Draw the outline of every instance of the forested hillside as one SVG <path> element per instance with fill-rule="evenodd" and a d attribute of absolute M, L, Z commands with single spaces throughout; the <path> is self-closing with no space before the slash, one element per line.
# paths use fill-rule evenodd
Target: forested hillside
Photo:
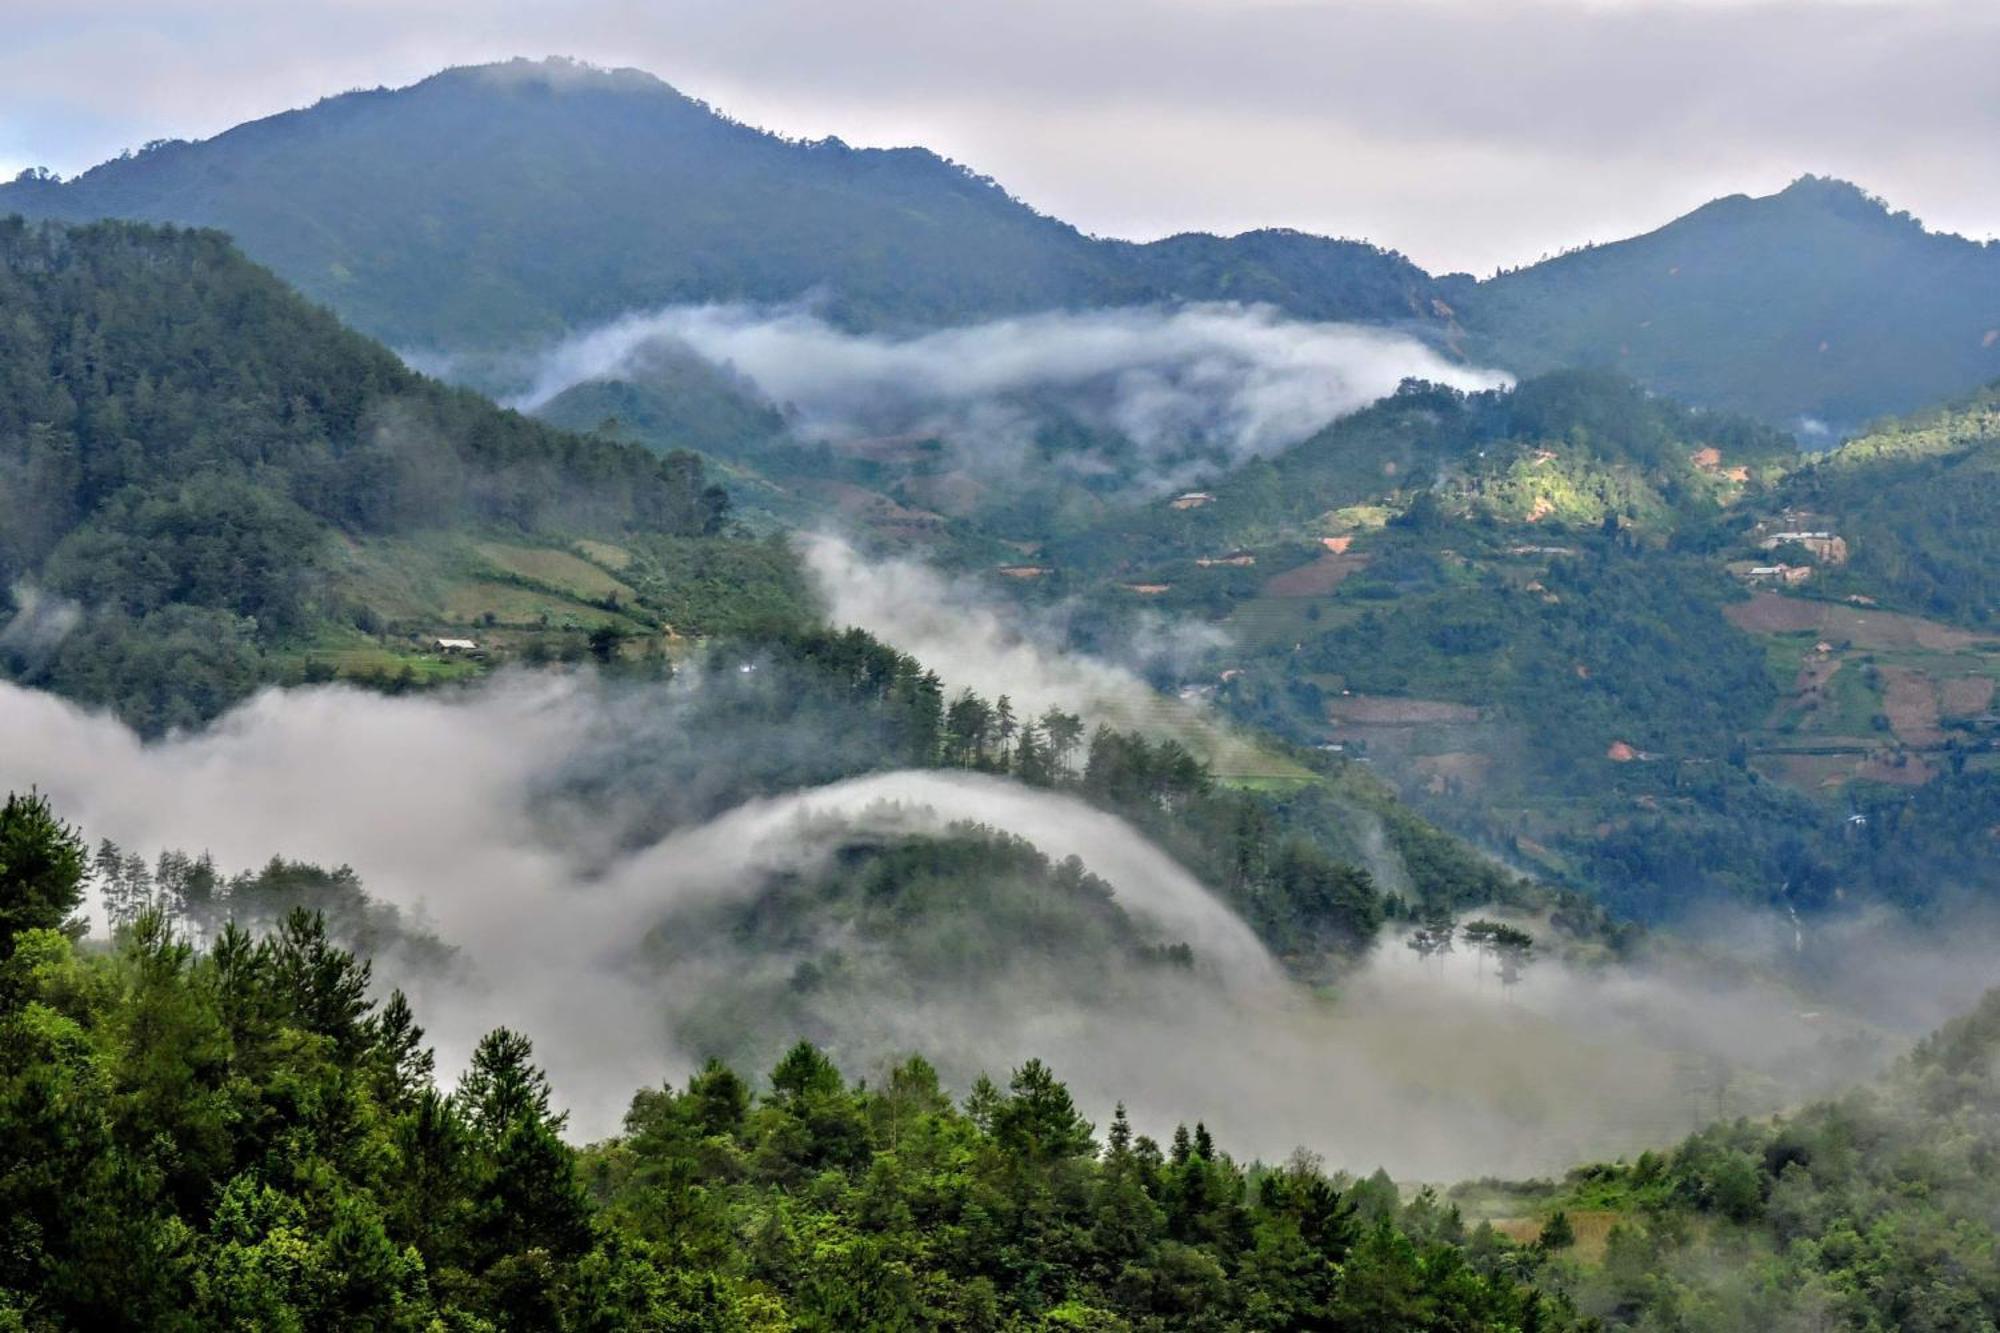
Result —
<path fill-rule="evenodd" d="M 688 678 L 703 702 L 699 712 L 672 714 L 672 729 L 638 726 L 598 759 L 617 785 L 651 791 L 647 835 L 705 821 L 752 797 L 807 789 L 869 772 L 893 769 L 958 770 L 1008 776 L 1027 787 L 1073 794 L 1135 826 L 1232 907 L 1269 947 L 1307 975 L 1322 975 L 1364 954 L 1391 921 L 1497 904 L 1558 916 L 1565 939 L 1617 943 L 1621 932 L 1585 900 L 1521 879 L 1410 814 L 1380 784 L 1352 766 L 1326 760 L 1268 788 L 1222 780 L 1187 741 L 1097 726 L 1059 708 L 1028 715 L 1004 695 L 989 699 L 966 689 L 950 693 L 924 664 L 855 630 L 818 630 L 718 642 Z M 966 909 L 935 902 L 917 911 L 885 871 L 873 896 L 899 920 L 960 915 Z M 589 780 L 569 795 L 587 805 L 610 797 L 601 780 Z M 754 912 L 716 930 L 726 935 L 770 918 Z M 836 899 L 854 887 L 845 878 L 817 888 Z M 1392 871 L 1396 885 L 1378 884 L 1370 864 Z M 1008 863 L 1004 848 L 985 859 L 992 868 Z"/>
<path fill-rule="evenodd" d="M 997 1328 L 1434 1330 L 1897 1328 L 1936 1331 L 1987 1327 L 2000 1312 L 1989 1156 L 1995 1151 L 1996 998 L 1926 1043 L 1887 1083 L 1769 1124 L 1721 1124 L 1668 1151 L 1571 1171 L 1563 1181 L 1475 1182 L 1440 1193 L 1334 1171 L 1303 1151 L 1281 1166 L 1236 1160 L 1198 1123 L 1158 1143 L 1117 1113 L 1095 1125 L 1041 1061 L 952 1089 L 918 1056 L 863 1082 L 802 1042 L 755 1082 L 720 1063 L 634 1095 L 621 1135 L 579 1150 L 524 1033 L 491 1031 L 452 1088 L 441 1086 L 418 1016 L 401 993 L 377 994 L 369 963 L 337 946 L 320 914 L 301 906 L 265 934 L 223 923 L 199 946 L 144 906 L 109 945 L 79 943 L 71 927 L 88 861 L 83 838 L 38 798 L 12 795 L 0 813 L 0 1320 L 19 1330 L 328 1327 L 558 1329 Z"/>
<path fill-rule="evenodd" d="M 1453 291 L 1449 298 L 1472 334 L 1467 348 L 1525 373 L 1579 364 L 1614 369 L 1695 404 L 1739 411 L 1804 432 L 1807 443 L 1827 443 L 1885 413 L 1910 411 L 2000 375 L 2000 244 L 1935 233 L 1847 182 L 1807 176 L 1773 196 L 1720 198 L 1645 236 L 1586 248 Z"/>
<path fill-rule="evenodd" d="M 163 143 L 64 183 L 28 178 L 0 188 L 0 211 L 77 220 L 110 216 L 223 228 L 248 252 L 361 329 L 400 348 L 475 349 L 529 345 L 645 307 L 698 301 L 817 302 L 850 328 L 945 323 L 1054 308 L 1185 299 L 1272 300 L 1313 317 L 1442 323 L 1430 304 L 1430 278 L 1404 259 L 1367 245 L 1280 233 L 1180 238 L 1151 246 L 1094 240 L 1012 198 L 997 184 L 920 148 L 855 150 L 837 140 L 794 142 L 736 123 L 638 70 L 601 71 L 558 60 L 450 69 L 409 88 L 349 93 L 196 143 Z"/>
<path fill-rule="evenodd" d="M 110 223 L 73 228 L 12 220 L 0 232 L 0 579 L 23 614 L 0 649 L 16 677 L 111 706 L 149 730 L 206 719 L 259 683 L 300 671 L 313 648 L 357 652 L 392 672 L 412 661 L 383 636 L 426 646 L 425 634 L 476 621 L 489 628 L 545 610 L 531 628 L 597 627 L 636 637 L 672 612 L 686 630 L 795 610 L 803 596 L 784 553 L 721 540 L 728 500 L 691 454 L 666 456 L 552 429 L 410 372 L 386 349 L 345 329 L 244 258 L 219 234 Z M 743 594 L 728 607 L 690 601 L 690 586 L 715 561 L 733 562 Z M 567 551 L 585 537 L 631 544 L 597 551 L 619 576 Z M 514 588 L 516 605 L 479 590 Z"/>
<path fill-rule="evenodd" d="M 1112 642 L 1161 611 L 1209 617 L 1229 637 L 1182 680 L 1253 724 L 1372 761 L 1425 813 L 1633 916 L 1672 917 L 1719 897 L 1802 910 L 1882 897 L 1909 907 L 2000 888 L 1986 862 L 1962 850 L 1984 836 L 1996 769 L 1987 717 L 2000 658 L 1974 630 L 1989 620 L 1982 508 L 1992 428 L 1986 396 L 1885 428 L 1815 463 L 1779 431 L 1739 416 L 1687 409 L 1606 371 L 1562 371 L 1524 381 L 1516 390 L 1467 395 L 1416 383 L 1269 461 L 1252 463 L 1192 501 L 1164 501 L 1112 519 L 1040 553 L 1049 570 L 1022 597 L 1084 596 L 1090 611 L 1071 619 L 1081 642 Z"/>
<path fill-rule="evenodd" d="M 1843 568 L 1831 572 L 1826 585 L 1834 591 L 1873 597 L 1898 607 L 1977 628 L 1990 625 L 2000 613 L 2000 445 L 2000 383 L 1972 396 L 1904 419 L 1882 423 L 1792 477 L 1779 496 L 1785 505 L 1842 534 L 1852 554 Z"/>

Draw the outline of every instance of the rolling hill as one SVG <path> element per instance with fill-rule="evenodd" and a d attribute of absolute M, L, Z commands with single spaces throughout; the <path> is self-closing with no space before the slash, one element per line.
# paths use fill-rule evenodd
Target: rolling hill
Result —
<path fill-rule="evenodd" d="M 601 647 L 792 613 L 803 595 L 788 551 L 722 536 L 728 502 L 692 454 L 658 454 L 552 428 L 410 371 L 387 349 L 347 329 L 240 255 L 222 234 L 115 222 L 78 226 L 0 223 L 0 580 L 12 605 L 0 666 L 12 677 L 111 707 L 148 732 L 204 720 L 267 680 L 374 671 L 412 680 L 463 673 L 473 662 L 437 656 L 438 638 L 471 641 L 480 661 L 499 651 L 580 651 L 585 634 L 602 629 Z"/>
<path fill-rule="evenodd" d="M 1224 640 L 1184 668 L 1181 685 L 1297 742 L 1364 756 L 1429 816 L 1640 918 L 1672 916 L 1718 896 L 1805 909 L 1874 897 L 1912 906 L 2000 888 L 1986 857 L 2000 785 L 1991 708 L 2000 668 L 1989 547 L 1995 429 L 1992 390 L 1877 429 L 1820 458 L 1799 455 L 1783 432 L 1731 414 L 1686 409 L 1605 371 L 1560 371 L 1472 396 L 1416 384 L 1281 454 L 1211 483 L 1206 492 L 1120 514 L 1038 551 L 1038 580 L 995 579 L 1026 597 L 1081 603 L 1070 622 L 1080 642 L 1121 642 L 1161 615 L 1209 620 Z"/>

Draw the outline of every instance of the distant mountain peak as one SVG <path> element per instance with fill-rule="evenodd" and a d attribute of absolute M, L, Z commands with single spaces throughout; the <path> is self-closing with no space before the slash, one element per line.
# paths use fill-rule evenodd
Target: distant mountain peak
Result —
<path fill-rule="evenodd" d="M 1835 177 L 1803 174 L 1771 199 L 1795 205 L 1805 205 L 1850 216 L 1901 217 L 1908 215 L 1895 212 L 1881 197 L 1872 194 L 1857 184 Z"/>
<path fill-rule="evenodd" d="M 474 84 L 511 89 L 540 87 L 560 91 L 586 91 L 667 94 L 690 101 L 671 85 L 646 71 L 630 67 L 608 67 L 566 56 L 548 56 L 540 58 L 517 57 L 509 60 L 448 68 L 413 86 Z"/>

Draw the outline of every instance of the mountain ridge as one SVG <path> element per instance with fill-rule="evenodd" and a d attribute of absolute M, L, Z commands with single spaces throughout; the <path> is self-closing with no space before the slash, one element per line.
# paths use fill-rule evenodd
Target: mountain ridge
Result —
<path fill-rule="evenodd" d="M 1227 297 L 1233 282 L 1211 251 L 1197 280 L 1183 283 L 1159 258 L 1178 249 L 1094 238 L 1010 195 L 996 182 L 923 148 L 852 148 L 839 139 L 792 140 L 737 122 L 641 71 L 600 71 L 572 63 L 520 61 L 452 69 L 404 88 L 350 92 L 194 143 L 168 142 L 64 180 L 26 176 L 0 189 L 0 209 L 75 221 L 106 214 L 225 228 L 253 255 L 369 333 L 402 347 L 522 346 L 645 306 L 707 300 L 783 303 L 817 295 L 834 321 L 856 328 L 926 325 L 1047 308 Z M 1408 261 L 1354 241 L 1284 242 L 1291 259 L 1373 270 L 1331 314 L 1374 319 L 1425 319 L 1428 277 Z"/>
<path fill-rule="evenodd" d="M 1965 392 L 2000 375 L 2000 246 L 1928 229 L 1855 184 L 1806 174 L 1771 195 L 1716 198 L 1642 235 L 1585 247 L 1486 279 L 1431 273 L 1391 248 L 1282 228 L 1183 233 L 1145 242 L 1093 236 L 1013 195 L 995 180 L 922 147 L 854 148 L 838 138 L 790 139 L 738 121 L 646 72 L 553 59 L 454 67 L 402 88 L 351 91 L 195 142 L 163 141 L 65 180 L 30 172 L 0 188 L 0 211 L 74 221 L 109 216 L 223 228 L 248 252 L 363 331 L 410 352 L 526 352 L 640 309 L 709 301 L 781 306 L 807 300 L 848 331 L 908 332 L 1041 311 L 1221 300 L 1270 305 L 1298 318 L 1399 326 L 1464 357 L 1525 375 L 1575 365 L 1611 368 L 1695 405 L 1745 412 L 1827 444 L 1873 420 Z"/>

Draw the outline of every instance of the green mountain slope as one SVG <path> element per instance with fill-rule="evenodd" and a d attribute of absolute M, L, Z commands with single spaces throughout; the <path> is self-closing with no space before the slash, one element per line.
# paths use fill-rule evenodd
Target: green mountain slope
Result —
<path fill-rule="evenodd" d="M 1909 610 L 1974 627 L 1987 627 L 2000 617 L 2000 383 L 1969 398 L 1908 418 L 1882 423 L 1795 475 L 1778 497 L 1798 526 L 1838 532 L 1850 553 L 1844 565 L 1829 571 L 1824 585 L 1833 592 L 1870 597 Z"/>
<path fill-rule="evenodd" d="M 481 349 L 531 343 L 640 308 L 678 302 L 819 300 L 847 326 L 948 322 L 1001 313 L 1176 298 L 1270 299 L 1316 314 L 1435 322 L 1428 276 L 1401 258 L 1366 245 L 1270 232 L 1233 240 L 1189 236 L 1149 247 L 1095 240 L 1016 201 L 996 184 L 922 149 L 855 150 L 836 140 L 792 142 L 731 121 L 638 70 L 599 71 L 565 62 L 522 62 L 447 71 L 408 88 L 349 93 L 196 143 L 170 143 L 101 166 L 67 183 L 28 179 L 0 188 L 0 212 L 75 219 L 109 216 L 222 227 L 255 257 L 364 331 L 402 347 Z"/>
<path fill-rule="evenodd" d="M 1987 847 L 2000 780 L 1991 724 L 2000 645 L 1981 632 L 1990 620 L 1992 394 L 1882 429 L 1815 463 L 1778 431 L 1739 417 L 1686 409 L 1604 372 L 1566 371 L 1525 381 L 1515 391 L 1465 395 L 1417 384 L 1280 455 L 1213 484 L 1200 498 L 1161 502 L 1045 547 L 1038 581 L 998 580 L 1030 598 L 1082 602 L 1071 622 L 1081 643 L 1126 641 L 1162 612 L 1206 619 L 1228 638 L 1187 665 L 1178 683 L 1298 742 L 1363 754 L 1425 814 L 1638 918 L 1673 916 L 1716 896 L 1807 909 L 1872 897 L 1912 906 L 2000 890 Z"/>
<path fill-rule="evenodd" d="M 481 354 L 532 346 L 641 308 L 697 301 L 816 302 L 846 328 L 910 328 L 1050 309 L 1186 300 L 1268 302 L 1296 316 L 1412 326 L 1476 359 L 1529 374 L 1571 365 L 1608 367 L 1692 403 L 1749 413 L 1769 423 L 1836 435 L 1969 389 L 2000 374 L 2000 246 L 1932 232 L 1847 183 L 1806 176 L 1775 196 L 1721 198 L 1644 236 L 1588 248 L 1489 279 L 1433 278 L 1400 256 L 1370 245 L 1272 229 L 1226 238 L 1193 233 L 1144 244 L 1089 237 L 1009 196 L 1000 185 L 920 148 L 855 150 L 837 140 L 792 142 L 735 122 L 638 70 L 601 71 L 558 60 L 451 69 L 405 89 L 351 92 L 195 143 L 165 142 L 62 181 L 30 173 L 0 188 L 0 212 L 74 220 L 114 217 L 213 226 L 360 329 L 404 349 Z"/>
<path fill-rule="evenodd" d="M 1473 335 L 1468 348 L 1526 373 L 1574 364 L 1607 366 L 1690 402 L 1742 411 L 1779 424 L 1813 418 L 1834 433 L 1855 429 L 1879 414 L 1912 410 L 2000 375 L 2000 246 L 1932 232 L 1845 182 L 1805 176 L 1775 196 L 1721 198 L 1647 235 L 1581 250 L 1458 291 L 1450 298 Z"/>
<path fill-rule="evenodd" d="M 217 235 L 108 222 L 75 229 L 14 221 L 0 225 L 0 576 L 18 610 L 0 660 L 17 677 L 117 708 L 148 730 L 205 718 L 262 681 L 301 671 L 316 648 L 321 671 L 341 664 L 449 676 L 470 666 L 419 651 L 434 635 L 504 641 L 604 629 L 613 642 L 793 607 L 800 595 L 788 555 L 719 540 L 727 501 L 694 460 L 561 432 L 410 372 L 389 352 L 312 307 Z M 740 583 L 726 607 L 692 594 L 712 579 L 707 565 L 733 559 Z"/>

